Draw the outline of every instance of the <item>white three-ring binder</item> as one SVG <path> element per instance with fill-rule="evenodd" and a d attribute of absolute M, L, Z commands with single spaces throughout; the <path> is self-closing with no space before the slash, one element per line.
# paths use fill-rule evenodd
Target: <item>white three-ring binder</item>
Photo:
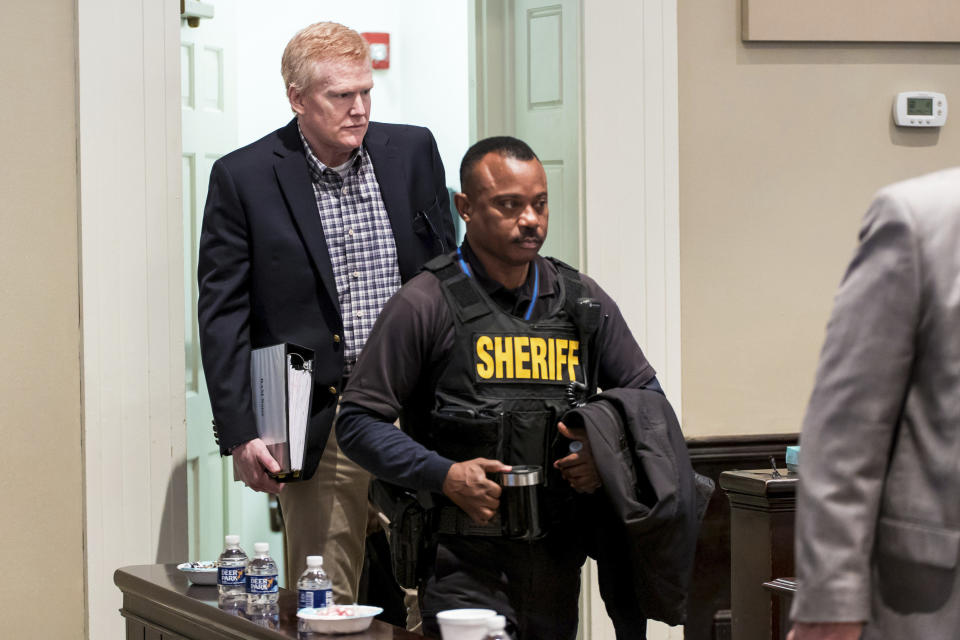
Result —
<path fill-rule="evenodd" d="M 312 350 L 289 343 L 284 343 L 251 350 L 251 380 L 253 407 L 259 436 L 265 443 L 269 451 L 281 466 L 281 471 L 270 476 L 282 481 L 298 480 L 302 471 L 307 430 L 309 422 L 313 381 L 313 366 L 314 354 Z"/>

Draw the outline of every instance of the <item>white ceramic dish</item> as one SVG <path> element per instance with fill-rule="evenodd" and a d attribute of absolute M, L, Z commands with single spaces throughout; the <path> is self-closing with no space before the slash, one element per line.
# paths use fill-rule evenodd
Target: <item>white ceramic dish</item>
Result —
<path fill-rule="evenodd" d="M 300 623 L 300 630 L 317 633 L 334 634 L 345 634 L 361 632 L 369 628 L 375 616 L 383 612 L 383 608 L 366 605 L 335 605 L 326 610 L 310 608 L 300 609 L 297 613 Z"/>
<path fill-rule="evenodd" d="M 179 564 L 176 568 L 187 576 L 191 583 L 198 585 L 217 585 L 217 570 L 216 563 L 211 561 L 202 561 L 200 562 L 187 562 Z"/>

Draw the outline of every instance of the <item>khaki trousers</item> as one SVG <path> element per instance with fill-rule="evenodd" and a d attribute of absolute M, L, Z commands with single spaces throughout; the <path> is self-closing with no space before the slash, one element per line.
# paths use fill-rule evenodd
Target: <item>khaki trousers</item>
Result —
<path fill-rule="evenodd" d="M 368 517 L 368 488 L 371 475 L 347 458 L 337 444 L 335 430 L 331 429 L 330 436 L 316 472 L 309 481 L 288 483 L 278 495 L 284 521 L 287 589 L 296 589 L 296 582 L 305 569 L 307 555 L 323 555 L 324 569 L 331 580 L 335 603 L 348 604 L 356 601 L 363 564 Z"/>

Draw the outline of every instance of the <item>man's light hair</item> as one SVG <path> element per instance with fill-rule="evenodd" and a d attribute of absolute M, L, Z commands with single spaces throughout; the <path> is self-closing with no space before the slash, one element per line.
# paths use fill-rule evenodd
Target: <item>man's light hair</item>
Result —
<path fill-rule="evenodd" d="M 369 46 L 366 40 L 357 32 L 341 24 L 333 22 L 318 22 L 299 31 L 287 44 L 282 57 L 281 72 L 287 89 L 292 87 L 300 91 L 306 90 L 315 79 L 316 63 L 331 60 L 369 64 L 371 60 Z"/>

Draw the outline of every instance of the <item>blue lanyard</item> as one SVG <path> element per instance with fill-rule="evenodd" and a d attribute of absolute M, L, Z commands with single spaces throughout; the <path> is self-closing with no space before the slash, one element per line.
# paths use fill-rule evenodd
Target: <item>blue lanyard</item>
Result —
<path fill-rule="evenodd" d="M 472 277 L 470 270 L 462 255 L 461 249 L 458 245 L 457 251 L 457 255 L 458 259 L 461 269 L 468 277 Z"/>
<path fill-rule="evenodd" d="M 529 305 L 524 317 L 524 321 L 529 321 L 536 302 L 539 290 L 539 270 L 536 261 L 533 261 L 534 273 L 534 287 L 532 297 Z M 468 277 L 472 277 L 469 267 L 463 257 L 460 246 L 457 249 L 457 256 L 461 269 Z"/>

